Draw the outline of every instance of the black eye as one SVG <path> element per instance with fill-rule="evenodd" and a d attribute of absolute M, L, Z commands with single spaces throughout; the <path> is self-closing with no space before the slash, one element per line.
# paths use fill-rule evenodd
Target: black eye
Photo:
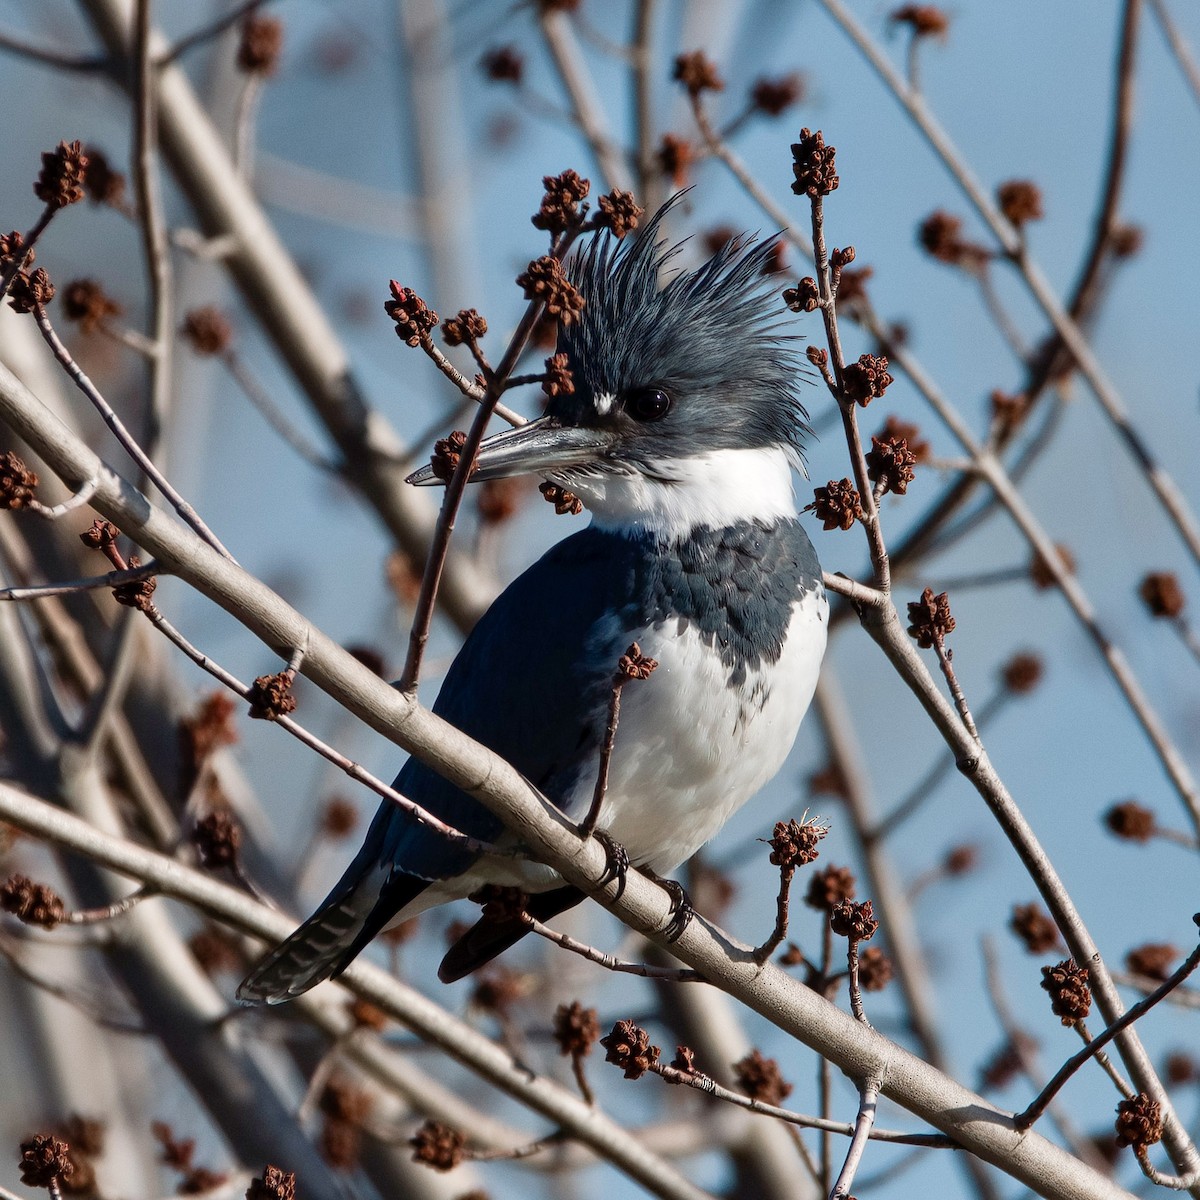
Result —
<path fill-rule="evenodd" d="M 665 417 L 672 405 L 671 397 L 661 388 L 647 387 L 634 390 L 628 394 L 625 404 L 625 411 L 638 422 L 653 422 Z"/>

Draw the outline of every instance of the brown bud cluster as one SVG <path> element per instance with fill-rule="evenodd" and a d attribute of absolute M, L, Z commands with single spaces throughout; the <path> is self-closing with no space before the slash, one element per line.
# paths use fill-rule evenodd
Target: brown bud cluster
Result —
<path fill-rule="evenodd" d="M 515 514 L 523 493 L 520 482 L 516 478 L 489 480 L 480 485 L 476 492 L 476 506 L 481 522 L 486 525 L 496 525 L 511 519 Z"/>
<path fill-rule="evenodd" d="M 599 1043 L 606 1048 L 606 1061 L 616 1065 L 623 1070 L 625 1079 L 636 1080 L 659 1062 L 660 1048 L 650 1044 L 648 1032 L 629 1020 L 620 1020 L 615 1023 L 611 1032 Z"/>
<path fill-rule="evenodd" d="M 568 279 L 559 260 L 551 256 L 543 256 L 530 262 L 526 270 L 515 281 L 523 289 L 526 299 L 541 301 L 549 313 L 556 317 L 563 326 L 568 326 L 578 319 L 584 307 L 584 297 Z"/>
<path fill-rule="evenodd" d="M 1172 572 L 1151 572 L 1144 577 L 1138 589 L 1139 595 L 1152 616 L 1158 618 L 1174 618 L 1182 612 L 1186 603 L 1186 598 L 1177 578 Z"/>
<path fill-rule="evenodd" d="M 545 359 L 545 376 L 542 382 L 542 390 L 550 399 L 574 394 L 574 380 L 568 364 L 568 357 L 566 353 L 557 353 Z"/>
<path fill-rule="evenodd" d="M 277 70 L 283 44 L 283 23 L 272 16 L 250 15 L 242 22 L 240 39 L 236 60 L 238 68 L 245 73 L 269 76 Z"/>
<path fill-rule="evenodd" d="M 462 1133 L 438 1121 L 426 1120 L 408 1142 L 413 1149 L 412 1161 L 425 1164 L 438 1171 L 450 1171 L 465 1159 L 465 1138 Z"/>
<path fill-rule="evenodd" d="M 927 586 L 919 601 L 908 603 L 909 635 L 916 639 L 920 648 L 931 648 L 941 645 L 947 635 L 954 630 L 956 623 L 950 611 L 948 593 L 935 594 Z"/>
<path fill-rule="evenodd" d="M 227 971 L 235 971 L 241 967 L 242 961 L 236 944 L 228 933 L 214 925 L 199 930 L 188 939 L 188 947 L 203 971 L 211 976 Z"/>
<path fill-rule="evenodd" d="M 191 841 L 197 852 L 201 865 L 208 870 L 216 870 L 236 866 L 242 838 L 242 831 L 232 814 L 226 811 L 212 811 L 196 822 L 191 835 Z"/>
<path fill-rule="evenodd" d="M 1001 670 L 1001 681 L 1007 690 L 1016 695 L 1023 695 L 1032 692 L 1041 681 L 1044 671 L 1043 663 L 1040 657 L 1030 652 L 1018 652 L 1011 657 Z"/>
<path fill-rule="evenodd" d="M 1039 590 L 1045 590 L 1057 584 L 1055 573 L 1048 561 L 1039 552 L 1034 555 L 1029 567 L 1031 583 Z M 1055 544 L 1053 548 L 1058 561 L 1058 566 L 1067 574 L 1072 575 L 1076 573 L 1076 562 L 1073 554 L 1065 545 Z"/>
<path fill-rule="evenodd" d="M 1019 227 L 1031 221 L 1043 219 L 1044 215 L 1041 193 L 1036 184 L 1026 180 L 1011 180 L 1000 185 L 997 189 L 997 201 L 1006 218 L 1015 225 Z"/>
<path fill-rule="evenodd" d="M 126 180 L 123 174 L 112 167 L 106 155 L 96 147 L 89 145 L 84 147 L 85 162 L 84 173 L 84 187 L 88 197 L 93 203 L 113 205 L 118 205 L 123 201 L 126 185 Z"/>
<path fill-rule="evenodd" d="M 594 219 L 597 228 L 608 229 L 619 240 L 624 238 L 628 233 L 637 228 L 644 215 L 644 209 L 637 204 L 633 193 L 625 190 L 616 189 L 598 198 L 598 211 Z"/>
<path fill-rule="evenodd" d="M 1060 1017 L 1063 1025 L 1070 1026 L 1086 1018 L 1090 1010 L 1091 996 L 1087 969 L 1078 965 L 1073 959 L 1066 959 L 1052 967 L 1042 967 L 1042 987 L 1051 997 L 1053 1013 Z"/>
<path fill-rule="evenodd" d="M 55 288 L 47 272 L 40 267 L 30 272 L 19 270 L 11 282 L 8 293 L 10 307 L 16 312 L 22 314 L 32 313 L 50 303 L 55 294 Z"/>
<path fill-rule="evenodd" d="M 112 589 L 112 595 L 118 604 L 146 613 L 151 612 L 154 608 L 152 597 L 157 587 L 157 580 L 153 575 L 149 577 L 120 584 Z M 142 565 L 138 555 L 130 555 L 127 565 L 131 569 L 136 569 Z"/>
<path fill-rule="evenodd" d="M 906 440 L 900 436 L 883 438 L 872 436 L 872 448 L 865 456 L 869 477 L 873 483 L 882 486 L 883 493 L 906 494 L 908 485 L 915 476 L 916 454 L 910 449 Z"/>
<path fill-rule="evenodd" d="M 935 36 L 944 37 L 949 29 L 949 17 L 943 10 L 933 5 L 925 4 L 909 4 L 896 8 L 890 15 L 891 21 L 909 25 L 914 36 L 919 37 Z"/>
<path fill-rule="evenodd" d="M 63 312 L 67 319 L 79 323 L 83 331 L 90 334 L 100 327 L 110 318 L 119 317 L 123 311 L 122 306 L 106 294 L 101 284 L 91 279 L 76 279 L 65 285 L 62 295 Z"/>
<path fill-rule="evenodd" d="M 475 985 L 470 996 L 470 1004 L 479 1010 L 496 1014 L 499 1018 L 506 1018 L 517 1003 L 525 999 L 529 995 L 528 979 L 515 971 L 502 965 L 497 965 L 475 976 Z"/>
<path fill-rule="evenodd" d="M 14 230 L 6 234 L 0 234 L 0 268 L 8 270 L 16 260 L 22 260 L 27 265 L 31 264 L 36 258 L 36 251 L 31 249 L 25 254 L 24 236 L 20 231 Z"/>
<path fill-rule="evenodd" d="M 466 431 L 454 430 L 448 436 L 437 441 L 430 461 L 431 469 L 436 477 L 448 483 L 458 466 L 467 437 Z"/>
<path fill-rule="evenodd" d="M 600 1028 L 596 1009 L 586 1007 L 576 999 L 569 1004 L 560 1004 L 556 1009 L 553 1020 L 553 1036 L 564 1056 L 581 1058 L 589 1054 L 600 1035 Z"/>
<path fill-rule="evenodd" d="M 677 1045 L 676 1054 L 670 1065 L 673 1070 L 689 1075 L 701 1074 L 695 1062 L 695 1050 L 685 1045 Z M 678 1082 L 673 1080 L 667 1080 L 671 1082 Z"/>
<path fill-rule="evenodd" d="M 719 74 L 716 64 L 709 59 L 702 50 L 679 54 L 674 60 L 673 79 L 683 84 L 693 99 L 706 91 L 722 91 L 725 85 Z"/>
<path fill-rule="evenodd" d="M 929 444 L 921 435 L 919 427 L 892 414 L 888 416 L 883 427 L 877 436 L 882 440 L 895 439 L 903 439 L 914 456 L 914 461 L 918 464 L 928 462 L 932 456 Z"/>
<path fill-rule="evenodd" d="M 487 321 L 473 308 L 458 311 L 455 317 L 446 319 L 441 326 L 443 337 L 447 345 L 456 346 L 477 341 L 487 333 Z"/>
<path fill-rule="evenodd" d="M 841 272 L 837 290 L 837 300 L 843 307 L 868 300 L 866 284 L 873 277 L 874 269 L 868 265 L 855 270 L 848 269 Z"/>
<path fill-rule="evenodd" d="M 295 710 L 297 701 L 291 691 L 293 676 L 291 672 L 285 670 L 274 674 L 257 677 L 250 690 L 249 701 L 249 714 L 252 718 L 271 720 L 287 715 Z"/>
<path fill-rule="evenodd" d="M 582 177 L 574 170 L 568 169 L 556 176 L 543 176 L 544 194 L 538 211 L 531 219 L 533 226 L 556 236 L 579 223 L 581 215 L 578 205 L 590 194 L 590 181 Z"/>
<path fill-rule="evenodd" d="M 790 871 L 809 864 L 819 857 L 818 845 L 829 831 L 829 827 L 812 820 L 806 821 L 802 824 L 791 818 L 786 822 L 777 822 L 774 827 L 773 835 L 769 841 L 771 848 L 770 860 L 771 864 Z"/>
<path fill-rule="evenodd" d="M 782 1078 L 777 1060 L 764 1056 L 758 1049 L 754 1049 L 733 1065 L 734 1077 L 739 1089 L 753 1100 L 778 1107 L 793 1091 L 792 1085 Z"/>
<path fill-rule="evenodd" d="M 798 281 L 794 287 L 784 289 L 782 295 L 784 302 L 792 312 L 813 312 L 820 306 L 820 296 L 816 280 L 811 277 L 804 277 Z"/>
<path fill-rule="evenodd" d="M 295 1200 L 295 1174 L 281 1169 L 273 1165 L 267 1165 L 261 1177 L 254 1177 L 246 1193 L 246 1200 Z"/>
<path fill-rule="evenodd" d="M 69 1148 L 66 1142 L 48 1134 L 38 1134 L 20 1144 L 20 1160 L 21 1182 L 30 1187 L 50 1188 L 58 1181 L 70 1178 L 73 1168 L 69 1155 Z"/>
<path fill-rule="evenodd" d="M 480 58 L 480 66 L 485 76 L 492 82 L 510 83 L 519 87 L 522 81 L 524 68 L 524 60 L 518 49 L 510 44 L 489 49 Z"/>
<path fill-rule="evenodd" d="M 846 777 L 839 763 L 829 759 L 825 764 L 809 775 L 807 782 L 808 790 L 814 795 L 826 795 L 846 799 L 849 794 Z"/>
<path fill-rule="evenodd" d="M 874 399 L 882 396 L 893 381 L 893 377 L 888 371 L 889 361 L 887 357 L 882 355 L 864 354 L 854 363 L 847 364 L 843 374 L 843 382 L 846 398 L 865 407 Z"/>
<path fill-rule="evenodd" d="M 402 286 L 395 279 L 388 282 L 392 298 L 384 303 L 385 313 L 395 322 L 397 336 L 411 347 L 416 347 L 428 338 L 432 329 L 438 324 L 438 315 L 411 289 Z"/>
<path fill-rule="evenodd" d="M 547 481 L 539 485 L 539 491 L 546 501 L 554 505 L 556 515 L 579 515 L 583 510 L 583 503 L 575 494 L 557 484 Z"/>
<path fill-rule="evenodd" d="M 642 654 L 639 644 L 634 641 L 618 661 L 617 676 L 619 680 L 643 680 L 648 679 L 658 665 L 657 661 Z"/>
<path fill-rule="evenodd" d="M 1036 1050 L 1038 1044 L 1027 1035 L 1018 1031 L 1015 1036 L 1006 1040 L 982 1066 L 980 1074 L 980 1089 L 1001 1089 L 1014 1081 L 1022 1069 L 1025 1056 Z"/>
<path fill-rule="evenodd" d="M 882 991 L 893 978 L 894 968 L 891 959 L 881 948 L 872 946 L 862 950 L 859 957 L 859 979 L 862 989 L 869 992 Z"/>
<path fill-rule="evenodd" d="M 695 159 L 695 148 L 687 139 L 671 133 L 663 135 L 656 154 L 656 160 L 662 174 L 670 178 L 676 190 L 682 188 L 687 184 L 689 171 Z"/>
<path fill-rule="evenodd" d="M 0 509 L 19 510 L 27 507 L 36 499 L 35 492 L 40 479 L 15 452 L 7 451 L 0 455 Z"/>
<path fill-rule="evenodd" d="M 755 81 L 750 92 L 750 103 L 753 109 L 768 116 L 777 117 L 804 98 L 805 87 L 803 78 L 796 72 L 777 77 L 762 77 Z"/>
<path fill-rule="evenodd" d="M 42 169 L 34 185 L 34 193 L 47 207 L 57 210 L 80 201 L 85 197 L 84 182 L 87 159 L 79 140 L 68 143 L 62 140 L 54 150 L 42 153 Z"/>
<path fill-rule="evenodd" d="M 1126 956 L 1126 965 L 1128 970 L 1135 974 L 1146 976 L 1159 982 L 1165 982 L 1171 974 L 1180 954 L 1179 949 L 1170 944 L 1147 943 L 1130 950 Z"/>
<path fill-rule="evenodd" d="M 1155 834 L 1157 830 L 1155 814 L 1135 800 L 1131 799 L 1112 806 L 1104 815 L 1104 821 L 1109 830 L 1119 838 L 1140 843 L 1148 842 Z"/>
<path fill-rule="evenodd" d="M 36 883 L 22 874 L 13 874 L 0 887 L 0 909 L 15 916 L 23 923 L 51 929 L 62 923 L 66 916 L 65 906 L 61 897 L 48 885 Z"/>
<path fill-rule="evenodd" d="M 833 933 L 855 942 L 869 940 L 877 931 L 879 923 L 873 916 L 873 908 L 871 899 L 860 902 L 845 899 L 838 902 L 830 912 L 830 927 Z"/>
<path fill-rule="evenodd" d="M 918 230 L 918 242 L 930 256 L 941 262 L 973 270 L 981 268 L 991 255 L 985 248 L 969 242 L 962 236 L 962 219 L 939 209 L 933 213 L 922 222 Z"/>
<path fill-rule="evenodd" d="M 194 353 L 203 356 L 211 356 L 221 354 L 229 348 L 233 339 L 233 330 L 228 318 L 214 306 L 204 306 L 187 312 L 180 330 L 181 335 L 189 344 Z"/>
<path fill-rule="evenodd" d="M 1036 955 L 1040 955 L 1061 947 L 1061 941 L 1058 929 L 1050 916 L 1040 904 L 1031 902 L 1027 904 L 1014 906 L 1010 917 L 1009 930 L 1023 942 L 1028 953 Z"/>
<path fill-rule="evenodd" d="M 855 522 L 862 519 L 863 513 L 860 495 L 849 478 L 844 478 L 839 481 L 830 480 L 826 486 L 814 488 L 814 502 L 805 509 L 812 511 L 822 521 L 824 530 L 840 529 L 849 530 Z"/>
<path fill-rule="evenodd" d="M 821 131 L 813 132 L 806 127 L 800 131 L 799 141 L 791 146 L 794 178 L 792 189 L 796 195 L 807 195 L 812 199 L 829 194 L 839 186 L 839 178 L 836 172 L 835 147 L 826 145 Z"/>
<path fill-rule="evenodd" d="M 822 911 L 831 912 L 838 903 L 854 898 L 856 890 L 856 879 L 848 867 L 829 865 L 811 876 L 805 898 L 805 903 L 811 907 Z"/>
<path fill-rule="evenodd" d="M 96 519 L 90 527 L 79 535 L 82 543 L 90 549 L 104 550 L 115 545 L 120 536 L 120 532 L 115 525 L 106 520 Z"/>
<path fill-rule="evenodd" d="M 1139 1093 L 1132 1098 L 1118 1103 L 1115 1126 L 1117 1145 L 1130 1146 L 1139 1151 L 1160 1141 L 1163 1134 L 1163 1123 L 1160 1103 L 1145 1093 Z"/>

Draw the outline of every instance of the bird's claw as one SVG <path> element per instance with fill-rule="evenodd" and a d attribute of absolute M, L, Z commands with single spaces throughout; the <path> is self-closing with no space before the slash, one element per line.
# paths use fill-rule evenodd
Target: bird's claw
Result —
<path fill-rule="evenodd" d="M 606 865 L 604 873 L 599 882 L 602 886 L 614 881 L 617 882 L 616 898 L 620 899 L 625 889 L 627 876 L 630 866 L 630 858 L 624 846 L 603 829 L 595 829 L 592 835 L 602 846 L 606 855 Z"/>
<path fill-rule="evenodd" d="M 682 936 L 696 914 L 685 887 L 676 880 L 660 876 L 646 869 L 647 874 L 666 891 L 671 898 L 670 918 L 662 931 L 668 942 L 675 942 Z"/>

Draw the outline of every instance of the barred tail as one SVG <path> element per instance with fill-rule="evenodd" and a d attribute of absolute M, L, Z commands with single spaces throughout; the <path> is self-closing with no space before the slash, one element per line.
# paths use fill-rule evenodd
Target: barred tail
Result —
<path fill-rule="evenodd" d="M 369 942 L 406 903 L 427 886 L 427 882 L 411 876 L 394 876 L 385 883 L 376 872 L 345 886 L 339 885 L 318 910 L 260 961 L 237 989 L 237 999 L 247 1005 L 278 1004 L 300 995 L 325 980 L 340 974 Z"/>

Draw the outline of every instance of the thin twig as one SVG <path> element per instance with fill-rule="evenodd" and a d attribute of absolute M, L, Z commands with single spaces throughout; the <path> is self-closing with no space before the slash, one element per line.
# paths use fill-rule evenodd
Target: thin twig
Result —
<path fill-rule="evenodd" d="M 137 582 L 165 572 L 151 559 L 150 561 L 137 567 L 113 571 L 101 576 L 94 576 L 60 583 L 0 589 L 0 601 L 27 601 L 72 594 L 102 588 L 113 588 L 126 583 Z"/>
<path fill-rule="evenodd" d="M 460 452 L 459 461 L 446 486 L 442 504 L 429 545 L 429 550 L 411 626 L 406 660 L 397 688 L 408 694 L 414 693 L 418 683 L 438 593 L 458 513 L 488 421 L 531 335 L 542 310 L 542 302 L 534 300 L 529 303 L 493 376 L 487 380 L 485 397 L 481 401 Z M 557 238 L 551 248 L 551 255 L 561 260 L 580 231 L 576 228 Z M 427 334 L 424 341 L 432 342 Z"/>
<path fill-rule="evenodd" d="M 659 967 L 648 964 L 622 960 L 549 927 L 529 914 L 524 912 L 521 920 L 534 933 L 614 973 L 631 974 L 639 977 L 683 983 L 706 982 L 704 976 L 699 972 L 689 968 L 677 968 Z"/>
<path fill-rule="evenodd" d="M 1127 406 L 1106 373 L 1076 321 L 1067 313 L 1018 233 L 988 195 L 946 133 L 926 107 L 922 98 L 908 87 L 881 50 L 841 0 L 819 0 L 823 7 L 843 29 L 911 118 L 988 227 L 1025 282 L 1027 288 L 1056 331 L 1129 454 L 1134 459 L 1195 562 L 1200 563 L 1200 525 L 1176 482 L 1162 467 L 1132 421 Z"/>
<path fill-rule="evenodd" d="M 597 778 L 590 806 L 587 814 L 580 826 L 581 832 L 590 836 L 596 827 L 607 791 L 612 757 L 619 720 L 621 693 L 627 679 L 619 674 L 612 683 L 604 739 L 599 758 Z"/>
<path fill-rule="evenodd" d="M 273 722 L 348 775 L 405 811 L 416 823 L 426 826 L 451 842 L 471 852 L 508 856 L 512 853 L 456 830 L 375 777 L 286 715 L 272 717 Z M 248 702 L 252 689 L 223 668 L 193 645 L 167 621 L 156 607 L 152 606 L 146 615 L 156 627 L 193 662 Z"/>
<path fill-rule="evenodd" d="M 247 15 L 270 0 L 242 0 L 233 9 L 213 21 L 182 37 L 168 50 L 155 60 L 155 65 L 160 68 L 173 63 L 184 54 L 193 48 L 216 37 L 240 21 Z"/>
<path fill-rule="evenodd" d="M 244 77 L 235 108 L 233 154 L 235 168 L 241 177 L 248 179 L 253 176 L 255 120 L 264 77 L 261 72 L 248 72 Z"/>
<path fill-rule="evenodd" d="M 13 280 L 28 261 L 36 243 L 58 210 L 55 206 L 47 204 L 43 209 L 34 225 L 24 237 L 19 253 L 11 257 L 0 274 L 0 301 L 5 297 Z"/>
<path fill-rule="evenodd" d="M 30 502 L 29 509 L 45 519 L 53 521 L 87 504 L 95 493 L 100 483 L 99 475 L 95 475 L 88 480 L 72 495 L 66 500 L 51 507 L 47 506 L 36 500 Z"/>
<path fill-rule="evenodd" d="M 132 54 L 134 72 L 132 98 L 135 119 L 133 142 L 134 181 L 147 284 L 148 335 L 155 350 L 148 363 L 150 404 L 143 438 L 148 459 L 154 457 L 161 429 L 171 402 L 173 341 L 173 282 L 166 222 L 158 178 L 158 79 L 151 54 L 153 0 L 136 0 Z"/>
<path fill-rule="evenodd" d="M 91 380 L 76 362 L 51 325 L 44 306 L 38 305 L 34 310 L 35 319 L 44 339 L 54 355 L 75 384 L 94 406 L 110 429 L 127 452 L 156 487 L 172 505 L 181 518 L 205 541 L 224 557 L 234 561 L 231 555 L 190 505 L 158 469 Z"/>
<path fill-rule="evenodd" d="M 655 158 L 655 129 L 653 99 L 653 71 L 655 66 L 653 40 L 657 0 L 636 0 L 634 7 L 634 23 L 631 66 L 638 191 L 643 207 L 649 212 L 657 212 L 662 202 L 660 176 Z"/>
<path fill-rule="evenodd" d="M 221 361 L 251 403 L 274 430 L 302 459 L 321 471 L 341 475 L 341 465 L 326 456 L 300 433 L 275 402 L 273 398 L 235 349 L 227 348 L 221 355 Z"/>
<path fill-rule="evenodd" d="M 845 362 L 837 320 L 835 291 L 824 235 L 823 197 L 819 194 L 811 198 L 812 232 L 814 265 L 821 301 L 820 309 L 825 329 L 831 368 L 836 385 L 837 399 L 862 510 L 862 522 L 867 538 L 876 586 L 880 592 L 888 593 L 890 589 L 890 569 L 887 549 L 883 537 L 881 522 L 866 464 L 861 436 L 857 422 L 857 405 L 845 395 L 844 384 Z"/>
<path fill-rule="evenodd" d="M 1198 946 L 1169 978 L 1153 992 L 1131 1007 L 1118 1019 L 1089 1041 L 1083 1048 L 1064 1063 L 1031 1104 L 1014 1118 L 1018 1128 L 1028 1128 L 1041 1116 L 1053 1098 L 1075 1072 L 1094 1056 L 1124 1028 L 1138 1020 L 1182 983 L 1200 964 L 1200 946 Z"/>
<path fill-rule="evenodd" d="M 111 59 L 105 55 L 83 54 L 72 54 L 26 42 L 10 34 L 0 32 L 0 51 L 4 51 L 50 67 L 56 70 L 78 73 L 94 73 L 111 71 L 113 65 Z"/>
<path fill-rule="evenodd" d="M 107 922 L 127 913 L 140 902 L 158 894 L 156 889 L 148 885 L 143 885 L 130 894 L 105 906 L 73 911 L 64 918 L 64 924 L 75 925 L 87 925 Z"/>
<path fill-rule="evenodd" d="M 953 666 L 953 651 L 945 646 L 944 639 L 938 636 L 935 640 L 934 646 L 941 669 L 963 722 L 971 736 L 978 742 L 979 734 L 964 693 Z"/>
<path fill-rule="evenodd" d="M 858 1124 L 839 1122 L 796 1112 L 752 1098 L 724 1087 L 710 1076 L 698 1071 L 686 1071 L 664 1063 L 650 1064 L 648 1069 L 668 1082 L 690 1087 L 716 1099 L 759 1114 L 773 1117 L 792 1125 L 818 1130 L 824 1133 L 854 1137 Z M 957 1149 L 959 1144 L 944 1134 L 918 1134 L 871 1127 L 867 1136 L 870 1140 L 930 1148 Z"/>
<path fill-rule="evenodd" d="M 1200 835 L 1200 791 L 1188 765 L 1174 744 L 1164 722 L 1140 684 L 1123 652 L 1109 639 L 1077 578 L 1063 567 L 1051 539 L 993 453 L 987 452 L 916 360 L 901 346 L 892 346 L 891 353 L 917 389 L 970 457 L 1034 552 L 1044 561 L 1078 620 L 1099 651 L 1135 717 L 1143 729 L 1167 775 L 1184 804 L 1196 831 Z M 867 316 L 870 329 L 877 330 L 874 315 Z"/>
<path fill-rule="evenodd" d="M 1171 15 L 1164 0 L 1148 0 L 1155 17 L 1158 22 L 1173 55 L 1187 82 L 1195 100 L 1200 104 L 1200 67 L 1191 49 Z"/>
<path fill-rule="evenodd" d="M 604 109 L 599 100 L 594 83 L 574 37 L 567 11 L 551 6 L 543 6 L 538 13 L 543 36 L 564 88 L 570 100 L 575 121 L 592 150 L 607 188 L 629 190 L 633 185 L 623 149 L 614 142 L 606 127 Z"/>
<path fill-rule="evenodd" d="M 877 1076 L 865 1078 L 860 1085 L 860 1099 L 858 1113 L 854 1126 L 854 1130 L 842 1169 L 831 1193 L 831 1200 L 844 1200 L 848 1197 L 874 1123 L 881 1083 Z"/>
<path fill-rule="evenodd" d="M 17 975 L 33 986 L 64 1001 L 97 1025 L 121 1034 L 144 1035 L 149 1032 L 141 1023 L 106 1014 L 103 1010 L 98 997 L 93 997 L 80 990 L 42 975 L 26 963 L 9 935 L 0 933 L 0 952 Z"/>

